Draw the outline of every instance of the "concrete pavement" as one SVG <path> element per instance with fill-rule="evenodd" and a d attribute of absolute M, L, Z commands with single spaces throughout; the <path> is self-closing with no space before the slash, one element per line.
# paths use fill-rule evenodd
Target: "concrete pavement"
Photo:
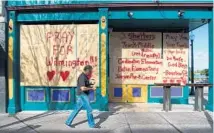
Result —
<path fill-rule="evenodd" d="M 193 112 L 193 105 L 180 105 L 174 106 L 174 111 L 169 112 L 165 112 L 161 111 L 162 104 L 141 104 L 123 105 L 119 104 L 117 105 L 111 104 L 111 110 L 108 112 L 104 112 L 94 111 L 95 122 L 96 122 L 99 128 L 95 129 L 90 129 L 87 124 L 85 111 L 81 111 L 74 121 L 72 127 L 67 127 L 64 123 L 69 114 L 69 111 L 38 112 L 22 112 L 12 117 L 8 117 L 8 114 L 0 114 L 0 133 L 212 133 L 213 129 L 213 112 L 206 111 L 204 112 Z M 139 108 L 153 107 L 153 110 L 143 109 L 137 112 L 137 110 L 131 109 L 131 107 Z M 128 110 L 123 108 L 130 108 Z"/>
<path fill-rule="evenodd" d="M 172 107 L 172 111 L 168 112 L 162 112 L 162 104 L 133 103 L 123 103 L 119 104 L 117 103 L 113 103 L 109 104 L 110 112 L 104 112 L 94 111 L 95 122 L 96 122 L 99 128 L 93 129 L 88 128 L 88 125 L 86 119 L 86 111 L 81 111 L 74 121 L 72 127 L 67 127 L 64 123 L 68 116 L 71 111 L 63 111 L 41 112 L 23 111 L 14 116 L 8 116 L 8 114 L 0 114 L 0 133 L 213 133 L 213 112 L 207 111 L 201 112 L 197 112 L 193 111 L 194 97 L 189 97 L 189 105 L 173 104 Z M 205 98 L 204 100 L 206 104 L 207 98 L 207 93 L 205 88 Z"/>

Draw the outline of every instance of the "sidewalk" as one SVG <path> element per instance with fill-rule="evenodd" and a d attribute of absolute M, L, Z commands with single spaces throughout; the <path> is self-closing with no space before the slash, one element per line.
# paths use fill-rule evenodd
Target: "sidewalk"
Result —
<path fill-rule="evenodd" d="M 65 121 L 69 114 L 69 111 L 38 112 L 22 112 L 13 117 L 8 117 L 8 114 L 0 114 L 0 133 L 212 133 L 213 129 L 213 112 L 206 111 L 204 112 L 196 112 L 192 111 L 194 105 L 173 105 L 173 111 L 169 112 L 165 112 L 161 111 L 162 104 L 127 104 L 122 105 L 110 104 L 111 110 L 108 112 L 102 112 L 94 111 L 95 121 L 100 128 L 94 129 L 90 129 L 87 124 L 86 117 L 86 113 L 82 110 L 73 123 L 75 128 L 69 127 L 64 124 Z M 137 109 L 141 109 L 140 111 Z"/>

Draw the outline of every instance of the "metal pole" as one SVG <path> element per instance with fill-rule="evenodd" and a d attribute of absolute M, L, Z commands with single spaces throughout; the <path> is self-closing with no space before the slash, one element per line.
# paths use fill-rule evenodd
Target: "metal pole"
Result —
<path fill-rule="evenodd" d="M 194 58 L 193 45 L 193 40 L 191 40 L 191 82 L 193 85 L 194 81 Z M 194 95 L 195 94 L 194 87 L 195 86 L 191 86 L 191 90 L 190 95 Z"/>
<path fill-rule="evenodd" d="M 164 86 L 163 89 L 164 92 L 163 97 L 163 110 L 167 112 L 170 111 L 171 111 L 171 87 L 169 86 Z"/>

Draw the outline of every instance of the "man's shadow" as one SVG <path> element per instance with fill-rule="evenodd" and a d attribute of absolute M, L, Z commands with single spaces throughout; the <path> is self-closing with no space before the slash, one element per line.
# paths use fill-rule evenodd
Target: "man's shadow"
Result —
<path fill-rule="evenodd" d="M 96 124 L 96 128 L 101 128 L 101 126 L 100 126 L 103 122 L 107 120 L 109 116 L 117 114 L 115 109 L 114 111 L 110 111 L 104 112 L 99 113 L 96 117 L 93 118 L 95 119 L 99 119 L 99 120 Z M 88 121 L 86 120 L 88 119 L 81 121 L 77 123 L 72 124 L 70 127 L 74 128 L 76 126 L 80 124 L 82 124 Z M 122 107 L 118 108 L 116 109 L 119 110 L 122 108 Z"/>

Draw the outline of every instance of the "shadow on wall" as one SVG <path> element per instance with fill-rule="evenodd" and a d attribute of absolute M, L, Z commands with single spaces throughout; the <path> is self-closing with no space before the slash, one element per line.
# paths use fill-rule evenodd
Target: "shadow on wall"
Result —
<path fill-rule="evenodd" d="M 7 66 L 6 63 L 6 53 L 2 46 L 0 44 L 0 112 L 4 112 L 2 113 L 6 112 L 6 107 L 7 103 L 6 98 L 7 100 L 7 97 L 6 93 L 7 95 L 6 84 L 6 69 L 7 71 L 6 66 Z"/>
<path fill-rule="evenodd" d="M 0 76 L 3 77 L 1 76 L 5 77 L 6 73 L 6 53 L 0 44 L 0 63 L 1 61 L 0 66 Z"/>

